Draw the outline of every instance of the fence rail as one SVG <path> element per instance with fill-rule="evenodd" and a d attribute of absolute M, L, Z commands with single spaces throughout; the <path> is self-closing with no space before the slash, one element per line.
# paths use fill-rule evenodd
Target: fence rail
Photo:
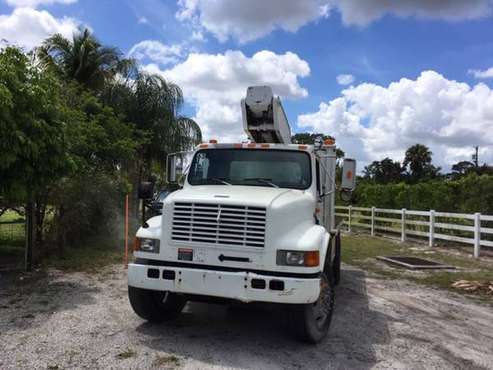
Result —
<path fill-rule="evenodd" d="M 376 231 L 380 231 L 400 235 L 401 241 L 405 241 L 408 235 L 426 237 L 430 247 L 435 246 L 435 240 L 443 240 L 474 245 L 474 258 L 480 257 L 481 247 L 493 247 L 493 215 L 471 214 L 428 211 L 424 211 L 401 209 L 368 208 L 347 206 L 336 206 L 336 216 L 341 217 L 349 232 L 355 227 L 369 229 L 373 237 Z"/>

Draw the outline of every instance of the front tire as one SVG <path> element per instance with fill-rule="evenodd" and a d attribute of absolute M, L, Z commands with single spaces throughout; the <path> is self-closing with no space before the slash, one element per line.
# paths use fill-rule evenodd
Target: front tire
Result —
<path fill-rule="evenodd" d="M 181 296 L 170 292 L 149 290 L 128 286 L 128 294 L 130 303 L 135 313 L 142 318 L 151 322 L 161 322 L 175 319 L 181 312 L 187 301 Z"/>
<path fill-rule="evenodd" d="M 300 340 L 310 343 L 318 343 L 326 337 L 331 323 L 334 304 L 334 296 L 335 294 L 333 280 L 330 273 L 324 272 L 321 275 L 321 283 L 320 295 L 316 302 L 310 304 L 298 305 L 293 308 L 293 314 L 292 321 L 295 326 L 295 333 Z"/>

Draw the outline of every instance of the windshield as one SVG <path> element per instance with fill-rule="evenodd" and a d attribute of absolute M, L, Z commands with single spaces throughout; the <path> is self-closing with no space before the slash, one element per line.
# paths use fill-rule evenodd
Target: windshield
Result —
<path fill-rule="evenodd" d="M 310 157 L 308 153 L 299 151 L 277 150 L 222 149 L 214 149 L 212 150 L 202 150 L 197 152 L 191 164 L 188 180 L 191 185 L 239 185 L 273 187 L 300 189 L 307 189 L 311 184 L 311 174 Z"/>

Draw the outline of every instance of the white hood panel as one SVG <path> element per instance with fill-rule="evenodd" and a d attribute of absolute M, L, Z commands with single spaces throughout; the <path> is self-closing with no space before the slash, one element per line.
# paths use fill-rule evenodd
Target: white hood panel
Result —
<path fill-rule="evenodd" d="M 251 206 L 264 207 L 269 208 L 275 200 L 281 196 L 286 197 L 298 198 L 306 196 L 306 192 L 302 190 L 290 189 L 286 189 L 255 186 L 244 186 L 212 185 L 187 187 L 181 190 L 174 192 L 166 199 L 166 203 L 179 201 L 192 202 L 209 202 L 225 204 L 243 204 Z"/>

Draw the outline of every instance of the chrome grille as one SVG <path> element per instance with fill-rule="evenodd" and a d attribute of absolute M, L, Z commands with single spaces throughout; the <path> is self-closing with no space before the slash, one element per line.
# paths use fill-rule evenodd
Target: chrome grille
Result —
<path fill-rule="evenodd" d="M 179 242 L 196 242 L 209 243 L 221 245 L 232 245 L 256 247 L 264 247 L 265 237 L 266 209 L 261 207 L 257 207 L 217 204 L 184 202 L 178 202 L 174 203 L 172 234 L 172 240 Z"/>

